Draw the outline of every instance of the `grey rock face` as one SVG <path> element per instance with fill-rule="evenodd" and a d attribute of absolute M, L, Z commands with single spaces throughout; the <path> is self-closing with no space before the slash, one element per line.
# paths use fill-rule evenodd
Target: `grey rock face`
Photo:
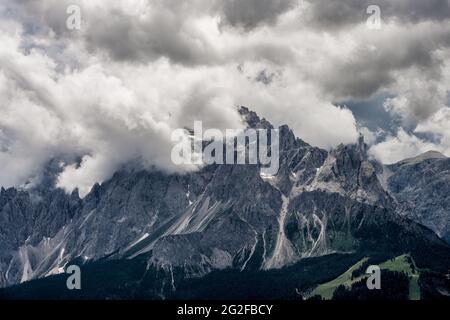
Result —
<path fill-rule="evenodd" d="M 314 187 L 316 188 L 338 193 L 356 200 L 360 202 L 364 202 L 375 205 L 385 206 L 389 206 L 391 202 L 389 195 L 384 190 L 377 177 L 376 171 L 373 165 L 369 160 L 367 154 L 367 148 L 362 137 L 360 137 L 358 144 L 345 146 L 341 145 L 330 152 L 314 183 Z"/>
<path fill-rule="evenodd" d="M 399 247 L 418 238 L 433 242 L 438 240 L 425 233 L 415 224 L 397 214 L 393 190 L 403 190 L 401 168 L 389 168 L 398 173 L 399 183 L 393 175 L 389 181 L 390 196 L 377 176 L 380 170 L 379 165 L 368 160 L 366 147 L 362 139 L 355 145 L 341 146 L 329 152 L 312 146 L 297 138 L 286 125 L 280 128 L 280 170 L 273 176 L 262 175 L 259 165 L 211 165 L 185 175 L 167 174 L 162 172 L 125 168 L 101 185 L 97 184 L 83 200 L 79 198 L 77 192 L 67 195 L 47 181 L 39 187 L 25 191 L 1 189 L 0 197 L 0 287 L 61 272 L 70 261 L 91 261 L 106 257 L 128 259 L 145 253 L 149 255 L 148 266 L 168 271 L 182 270 L 187 277 L 202 276 L 213 270 L 232 267 L 240 270 L 281 268 L 306 257 L 319 256 L 335 252 L 349 252 L 377 245 L 379 234 L 390 228 L 395 231 L 391 242 Z M 238 111 L 250 127 L 270 129 L 273 125 L 245 108 Z M 431 207 L 443 214 L 446 202 Z M 438 165 L 431 170 L 444 172 L 447 164 Z"/>
<path fill-rule="evenodd" d="M 19 190 L 12 188 L 6 190 L 2 188 L 0 194 L 0 285 L 12 284 L 29 279 L 33 269 L 39 262 L 41 256 L 47 254 L 49 249 L 44 245 L 52 238 L 56 237 L 61 228 L 68 224 L 81 205 L 81 201 L 76 193 L 67 196 L 62 190 L 56 190 L 44 194 L 34 190 L 28 191 Z M 30 252 L 28 248 L 34 248 Z"/>
<path fill-rule="evenodd" d="M 384 172 L 386 178 L 388 191 L 397 200 L 401 207 L 403 214 L 435 231 L 440 237 L 450 243 L 450 159 L 439 153 L 431 151 L 414 158 L 404 160 L 392 165 L 386 166 Z"/>

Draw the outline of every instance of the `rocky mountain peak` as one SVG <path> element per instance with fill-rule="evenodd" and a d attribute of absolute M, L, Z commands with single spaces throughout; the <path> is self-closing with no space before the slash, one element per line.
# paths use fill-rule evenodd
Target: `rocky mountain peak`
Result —
<path fill-rule="evenodd" d="M 243 120 L 247 123 L 249 128 L 258 129 L 268 129 L 266 130 L 273 129 L 273 125 L 264 118 L 261 119 L 257 114 L 257 113 L 244 106 L 241 106 L 237 108 L 237 109 Z"/>
<path fill-rule="evenodd" d="M 433 160 L 440 159 L 448 159 L 448 157 L 437 151 L 431 150 L 426 152 L 415 157 L 410 158 L 402 160 L 403 161 L 398 162 L 398 165 L 410 165 L 419 163 L 426 160 L 430 160 L 435 159 Z"/>

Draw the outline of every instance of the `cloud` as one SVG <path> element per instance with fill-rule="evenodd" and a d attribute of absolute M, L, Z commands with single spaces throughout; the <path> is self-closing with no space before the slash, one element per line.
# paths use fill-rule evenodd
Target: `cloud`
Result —
<path fill-rule="evenodd" d="M 57 72 L 55 62 L 38 49 L 31 49 L 27 55 L 20 50 L 20 38 L 14 33 L 1 35 L 3 46 L 0 53 L 2 83 L 1 90 L 2 117 L 0 121 L 2 149 L 1 158 L 7 169 L 1 176 L 1 185 L 17 185 L 34 175 L 48 160 L 58 158 L 68 159 L 82 158 L 80 165 L 69 161 L 63 162 L 63 171 L 58 180 L 58 185 L 70 191 L 78 186 L 82 195 L 87 193 L 94 183 L 108 178 L 119 168 L 129 162 L 138 160 L 147 168 L 156 167 L 163 170 L 180 171 L 192 169 L 176 167 L 169 159 L 173 143 L 170 139 L 173 130 L 192 125 L 195 120 L 202 120 L 205 126 L 222 129 L 242 127 L 241 121 L 234 108 L 240 102 L 258 105 L 266 109 L 266 114 L 274 113 L 273 105 L 277 103 L 282 114 L 289 108 L 305 112 L 305 116 L 292 124 L 310 126 L 312 130 L 304 130 L 305 137 L 327 146 L 339 141 L 330 141 L 330 137 L 352 138 L 353 117 L 349 111 L 342 110 L 316 99 L 295 105 L 278 103 L 282 96 L 290 95 L 289 101 L 307 97 L 308 92 L 301 88 L 286 88 L 278 84 L 248 100 L 248 92 L 260 90 L 260 83 L 233 66 L 201 68 L 192 68 L 172 64 L 163 59 L 145 66 L 100 61 L 82 69 L 67 70 L 63 73 Z M 336 124 L 341 120 L 348 129 L 336 136 L 325 132 L 326 126 Z M 273 117 L 282 122 L 282 117 Z M 317 112 L 309 112 L 313 107 Z M 254 71 L 260 67 L 255 65 Z"/>
<path fill-rule="evenodd" d="M 387 111 L 398 117 L 406 128 L 415 128 L 422 120 L 426 120 L 436 112 L 445 107 L 447 94 L 447 88 L 441 83 L 437 81 L 428 81 L 419 76 L 415 77 L 402 77 L 404 82 L 399 82 L 399 95 L 393 98 L 389 98 L 385 101 L 384 105 Z"/>
<path fill-rule="evenodd" d="M 84 157 L 79 167 L 68 163 L 59 180 L 59 185 L 69 190 L 79 187 L 84 195 L 96 181 L 103 181 L 122 165 L 139 158 L 146 167 L 155 166 L 163 170 L 178 171 L 186 169 L 174 166 L 170 160 L 172 143 L 170 139 L 173 130 L 188 124 L 180 121 L 187 118 L 180 114 L 190 114 L 192 118 L 201 119 L 209 126 L 218 127 L 222 126 L 241 127 L 240 120 L 229 101 L 217 101 L 218 97 L 214 94 L 206 94 L 211 88 L 199 86 L 209 76 L 205 73 L 169 65 L 166 60 L 144 68 L 137 69 L 112 64 L 109 71 L 99 62 L 83 69 L 62 73 L 55 72 L 55 63 L 38 50 L 32 50 L 26 55 L 20 51 L 20 39 L 16 35 L 0 34 L 3 45 L 0 54 L 1 69 L 0 74 L 0 86 L 2 115 L 0 122 L 2 148 L 0 159 L 4 169 L 0 177 L 0 183 L 5 186 L 21 184 L 36 173 L 48 160 L 70 154 Z M 221 112 L 213 111 L 214 103 L 218 103 Z M 190 84 L 173 86 L 173 82 Z"/>
<path fill-rule="evenodd" d="M 421 140 L 416 136 L 408 133 L 400 128 L 396 136 L 390 136 L 384 141 L 370 148 L 370 154 L 383 163 L 388 164 L 392 164 L 404 159 L 414 157 L 420 154 L 431 150 L 435 150 L 436 146 L 432 143 Z"/>
<path fill-rule="evenodd" d="M 208 64 L 220 59 L 219 54 L 209 40 L 205 31 L 208 28 L 217 29 L 213 17 L 206 17 L 199 19 L 192 17 L 187 2 L 183 1 L 179 4 L 174 4 L 173 1 L 166 2 L 157 1 L 141 5 L 139 13 L 122 10 L 114 6 L 108 7 L 104 10 L 86 10 L 86 27 L 83 33 L 88 47 L 91 51 L 103 49 L 114 59 L 122 61 L 152 61 L 165 57 L 176 63 L 187 65 Z M 97 25 L 97 21 L 104 22 Z"/>
<path fill-rule="evenodd" d="M 337 51 L 331 51 L 343 53 L 335 56 L 330 54 L 329 62 L 323 65 L 320 71 L 316 74 L 325 91 L 334 94 L 336 99 L 355 98 L 367 98 L 382 90 L 388 89 L 401 80 L 402 73 L 414 68 L 418 71 L 416 75 L 427 80 L 440 81 L 440 72 L 446 60 L 438 54 L 439 50 L 450 47 L 450 23 L 440 24 L 426 23 L 408 26 L 394 24 L 384 26 L 384 31 L 368 33 L 365 26 L 355 27 L 350 37 L 346 34 L 340 34 L 334 39 L 333 44 Z"/>
<path fill-rule="evenodd" d="M 235 27 L 241 27 L 248 30 L 261 25 L 274 24 L 277 20 L 279 15 L 293 8 L 298 2 L 297 0 L 248 0 L 244 1 L 240 0 L 224 0 L 221 5 L 223 22 Z"/>
<path fill-rule="evenodd" d="M 133 62 L 149 62 L 165 57 L 175 63 L 191 65 L 219 63 L 227 58 L 226 51 L 218 50 L 214 37 L 220 33 L 220 28 L 227 25 L 248 30 L 264 25 L 275 23 L 279 15 L 293 7 L 297 0 L 248 0 L 244 1 L 226 0 L 196 0 L 192 1 L 178 0 L 130 1 L 118 1 L 102 6 L 97 2 L 80 0 L 70 1 L 44 0 L 38 4 L 34 1 L 22 1 L 7 8 L 28 28 L 27 32 L 34 34 L 46 34 L 50 29 L 58 38 L 70 38 L 81 37 L 90 52 L 103 51 L 115 60 Z M 82 27 L 78 34 L 71 32 L 65 27 L 67 15 L 66 9 L 69 4 L 80 5 L 83 20 Z"/>
<path fill-rule="evenodd" d="M 444 153 L 450 157 L 450 107 L 444 107 L 438 111 L 431 117 L 425 121 L 419 124 L 415 130 L 415 132 L 425 134 L 430 134 L 434 136 L 436 141 L 435 145 L 435 149 Z"/>
<path fill-rule="evenodd" d="M 450 107 L 445 107 L 436 112 L 433 116 L 422 123 L 411 133 L 407 133 L 404 129 L 400 128 L 395 136 L 390 136 L 384 141 L 375 145 L 370 149 L 370 153 L 376 158 L 385 163 L 394 163 L 407 158 L 413 157 L 425 152 L 433 150 L 438 151 L 450 157 Z M 425 139 L 419 137 L 428 135 L 435 139 Z"/>
<path fill-rule="evenodd" d="M 0 2 L 0 109 L 0 163 L 5 169 L 0 175 L 0 186 L 20 185 L 39 172 L 49 159 L 60 159 L 63 166 L 58 185 L 69 191 L 78 186 L 85 194 L 94 183 L 104 181 L 123 165 L 138 160 L 143 167 L 172 171 L 193 170 L 174 166 L 170 160 L 171 134 L 176 128 L 191 127 L 195 120 L 203 120 L 204 126 L 222 129 L 243 126 L 234 106 L 246 105 L 274 123 L 290 125 L 298 136 L 311 144 L 326 148 L 355 141 L 359 130 L 369 134 L 374 144 L 373 152 L 383 159 L 393 159 L 432 146 L 446 151 L 446 121 L 443 115 L 448 102 L 450 39 L 450 22 L 445 15 L 444 2 L 434 1 L 439 9 L 414 1 L 381 2 L 383 22 L 382 30 L 369 30 L 364 23 L 367 16 L 363 2 L 334 1 L 194 0 L 115 1 L 107 4 L 100 1 L 70 1 L 82 7 L 82 29 L 70 32 L 65 26 L 69 1 L 43 0 L 37 1 Z M 378 109 L 386 107 L 388 116 L 400 120 L 401 129 L 386 130 L 390 135 L 383 141 L 384 135 L 372 134 L 364 126 L 376 133 L 377 127 L 370 125 L 370 118 L 382 112 L 359 112 L 367 115 L 366 123 L 357 123 L 351 107 L 359 101 L 376 101 Z M 435 139 L 429 142 L 421 132 L 425 130 Z M 335 106 L 336 101 L 344 101 L 350 108 Z M 392 122 L 384 118 L 381 122 L 387 126 Z"/>
<path fill-rule="evenodd" d="M 307 18 L 308 22 L 315 26 L 316 28 L 328 30 L 338 28 L 347 28 L 356 24 L 365 23 L 369 15 L 366 11 L 369 5 L 379 5 L 382 19 L 386 22 L 394 20 L 405 24 L 410 23 L 417 23 L 425 21 L 441 21 L 450 19 L 450 6 L 447 0 L 431 0 L 427 1 L 417 0 L 398 0 L 394 1 L 388 0 L 379 0 L 375 1 L 363 0 L 307 0 L 308 5 L 308 13 Z"/>

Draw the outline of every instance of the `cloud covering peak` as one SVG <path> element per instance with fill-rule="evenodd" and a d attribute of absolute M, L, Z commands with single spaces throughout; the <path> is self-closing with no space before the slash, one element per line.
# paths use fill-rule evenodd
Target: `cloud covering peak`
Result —
<path fill-rule="evenodd" d="M 373 154 L 385 161 L 396 160 L 428 147 L 446 153 L 450 151 L 448 135 L 448 91 L 450 80 L 450 26 L 447 1 L 434 1 L 435 7 L 419 1 L 380 2 L 383 21 L 381 30 L 369 30 L 366 25 L 367 13 L 360 1 L 234 0 L 173 0 L 87 1 L 12 1 L 0 0 L 0 165 L 0 186 L 22 185 L 38 174 L 50 159 L 61 159 L 61 171 L 58 184 L 69 192 L 77 186 L 84 195 L 93 184 L 109 178 L 120 167 L 132 161 L 139 161 L 144 167 L 172 171 L 192 170 L 173 165 L 169 158 L 173 143 L 170 139 L 173 129 L 191 127 L 195 120 L 202 120 L 205 126 L 222 129 L 242 127 L 235 105 L 246 105 L 277 125 L 286 123 L 292 127 L 297 135 L 311 144 L 326 148 L 356 141 L 360 125 L 350 109 L 335 102 L 370 99 L 374 96 L 387 93 L 383 106 L 399 124 L 398 130 L 373 146 Z M 68 5 L 80 6 L 82 22 L 80 30 L 69 30 L 66 25 Z"/>

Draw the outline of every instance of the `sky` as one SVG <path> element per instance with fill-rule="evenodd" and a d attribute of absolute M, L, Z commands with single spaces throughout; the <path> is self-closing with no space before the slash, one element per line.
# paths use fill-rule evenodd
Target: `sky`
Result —
<path fill-rule="evenodd" d="M 236 106 L 245 105 L 276 125 L 288 124 L 298 137 L 315 146 L 330 149 L 341 143 L 354 143 L 360 133 L 364 134 L 371 156 L 385 163 L 392 163 L 433 149 L 450 156 L 450 0 L 372 0 L 127 0 L 108 1 L 90 0 L 0 0 L 0 185 L 5 187 L 22 185 L 36 179 L 50 160 L 57 159 L 61 168 L 57 184 L 69 192 L 77 187 L 83 195 L 97 182 L 103 182 L 122 166 L 137 161 L 145 167 L 174 172 L 186 171 L 194 168 L 175 166 L 170 160 L 172 132 L 178 128 L 191 127 L 196 120 L 202 120 L 205 128 L 242 128 L 242 121 L 236 111 Z M 67 9 L 73 4 L 80 8 L 80 29 L 68 28 L 67 22 L 74 12 Z M 379 29 L 366 22 L 374 17 L 367 9 L 369 5 L 377 5 L 380 11 Z"/>

